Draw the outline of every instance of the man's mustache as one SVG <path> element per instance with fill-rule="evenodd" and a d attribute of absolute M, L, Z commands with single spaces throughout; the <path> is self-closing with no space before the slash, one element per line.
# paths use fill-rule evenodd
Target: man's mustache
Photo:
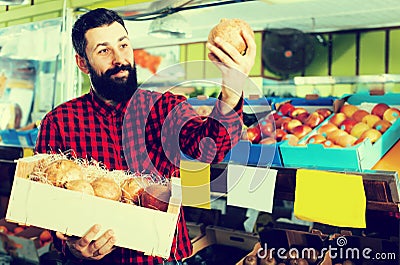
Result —
<path fill-rule="evenodd" d="M 110 77 L 115 74 L 119 73 L 118 72 L 127 70 L 130 71 L 132 70 L 132 66 L 128 64 L 129 65 L 125 65 L 117 66 L 111 69 L 109 69 L 103 74 L 105 75 L 109 77 Z"/>

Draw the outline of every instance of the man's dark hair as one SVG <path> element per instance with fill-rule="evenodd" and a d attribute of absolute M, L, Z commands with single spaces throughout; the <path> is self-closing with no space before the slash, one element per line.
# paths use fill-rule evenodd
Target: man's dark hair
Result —
<path fill-rule="evenodd" d="M 123 26 L 126 32 L 127 31 L 123 20 L 115 11 L 103 8 L 98 8 L 82 15 L 82 16 L 78 18 L 73 27 L 72 32 L 72 38 L 73 46 L 77 54 L 83 58 L 87 59 L 85 50 L 87 45 L 87 41 L 85 37 L 85 33 L 90 29 L 108 25 L 112 24 L 113 22 L 117 22 Z"/>

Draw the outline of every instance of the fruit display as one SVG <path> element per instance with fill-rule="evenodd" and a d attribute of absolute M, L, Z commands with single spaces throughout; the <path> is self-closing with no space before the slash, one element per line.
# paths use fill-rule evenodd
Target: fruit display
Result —
<path fill-rule="evenodd" d="M 0 222 L 1 222 L 0 227 L 0 234 L 2 234 L 8 236 L 16 236 L 20 237 L 27 238 L 37 241 L 37 247 L 42 247 L 52 242 L 52 236 L 49 230 L 45 229 L 40 229 L 36 227 L 34 227 L 7 222 L 3 219 Z"/>
<path fill-rule="evenodd" d="M 349 104 L 345 104 L 340 108 L 340 112 L 336 113 L 326 122 L 318 128 L 316 132 L 311 135 L 306 141 L 307 144 L 316 143 L 324 144 L 323 137 L 330 142 L 324 147 L 348 147 L 356 145 L 365 141 L 368 139 L 373 144 L 380 138 L 385 131 L 389 129 L 392 124 L 396 119 L 392 118 L 397 116 L 398 108 L 390 107 L 384 103 L 376 103 L 370 112 L 357 106 Z M 385 112 L 388 118 L 385 119 Z"/>
<path fill-rule="evenodd" d="M 322 107 L 310 112 L 305 107 L 298 107 L 289 102 L 285 102 L 278 106 L 277 111 L 273 111 L 248 128 L 245 128 L 241 138 L 243 140 L 247 140 L 254 144 L 273 144 L 290 139 L 290 143 L 297 144 L 297 141 L 303 138 L 324 121 L 328 117 L 333 113 L 330 109 Z"/>
<path fill-rule="evenodd" d="M 0 233 L 3 233 L 7 235 L 17 235 L 23 231 L 27 228 L 27 227 L 28 226 L 20 225 L 11 224 L 7 226 L 8 225 L 1 224 L 0 227 Z"/>
<path fill-rule="evenodd" d="M 120 171 L 116 170 L 112 171 L 107 170 L 103 165 L 95 161 L 90 162 L 83 159 L 71 159 L 61 154 L 48 155 L 39 163 L 35 167 L 28 177 L 30 180 L 41 182 L 61 188 L 107 199 L 167 212 L 169 199 L 171 195 L 168 180 L 162 177 L 151 174 L 143 174 L 139 173 L 131 174 L 124 171 Z"/>
<path fill-rule="evenodd" d="M 346 98 L 346 102 L 339 100 L 332 104 L 336 112 L 332 114 L 303 138 L 296 142 L 283 142 L 278 146 L 283 165 L 290 167 L 298 167 L 349 170 L 358 171 L 371 169 L 389 150 L 400 138 L 399 129 L 400 131 L 399 113 L 399 99 L 397 95 L 370 96 L 371 95 L 353 95 Z"/>

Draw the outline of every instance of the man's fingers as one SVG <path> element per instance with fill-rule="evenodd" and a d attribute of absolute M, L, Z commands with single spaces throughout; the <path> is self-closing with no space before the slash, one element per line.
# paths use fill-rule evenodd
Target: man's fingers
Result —
<path fill-rule="evenodd" d="M 94 239 L 96 235 L 100 230 L 100 225 L 94 225 L 94 226 L 90 228 L 88 232 L 79 240 L 78 239 L 77 245 L 83 248 L 88 246 Z"/>
<path fill-rule="evenodd" d="M 111 236 L 107 241 L 102 247 L 97 250 L 100 256 L 101 255 L 105 255 L 111 252 L 114 248 L 115 243 L 116 241 L 115 237 Z"/>
<path fill-rule="evenodd" d="M 115 241 L 115 239 L 113 239 L 114 232 L 111 230 L 109 230 L 107 231 L 95 241 L 90 245 L 90 251 L 93 253 L 101 249 L 112 239 Z M 112 245 L 108 248 L 110 248 L 114 245 Z"/>
<path fill-rule="evenodd" d="M 253 37 L 252 36 L 249 32 L 245 31 L 242 30 L 241 33 L 246 43 L 247 48 L 246 52 L 246 56 L 247 55 L 251 57 L 255 57 L 256 53 L 256 44 Z"/>
<path fill-rule="evenodd" d="M 66 235 L 62 233 L 57 231 L 56 233 L 56 237 L 61 240 L 68 240 L 69 239 Z"/>
<path fill-rule="evenodd" d="M 231 57 L 226 54 L 228 53 L 226 53 L 218 47 L 213 45 L 209 43 L 207 43 L 207 47 L 214 55 L 214 56 L 218 58 L 218 60 L 222 62 L 227 65 L 232 65 L 233 62 Z M 218 44 L 219 45 L 224 41 L 220 40 Z"/>

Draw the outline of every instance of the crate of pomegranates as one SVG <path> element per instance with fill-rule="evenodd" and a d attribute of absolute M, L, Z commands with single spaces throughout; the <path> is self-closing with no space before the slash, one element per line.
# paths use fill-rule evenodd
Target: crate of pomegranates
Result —
<path fill-rule="evenodd" d="M 64 154 L 41 154 L 17 160 L 15 175 L 6 216 L 7 221 L 34 226 L 55 231 L 59 231 L 68 235 L 83 236 L 92 225 L 101 224 L 100 236 L 108 229 L 113 229 L 117 239 L 116 246 L 142 251 L 146 254 L 165 258 L 169 257 L 181 204 L 180 180 L 176 178 L 167 179 L 153 174 L 130 173 L 123 171 L 109 171 L 100 162 L 68 157 Z"/>
<path fill-rule="evenodd" d="M 362 94 L 354 94 L 337 100 L 335 103 L 335 113 L 325 120 L 311 131 L 308 135 L 296 143 L 286 142 L 279 146 L 285 166 L 294 167 L 317 168 L 322 169 L 360 171 L 371 169 L 400 138 L 400 94 L 394 94 L 376 95 Z"/>

